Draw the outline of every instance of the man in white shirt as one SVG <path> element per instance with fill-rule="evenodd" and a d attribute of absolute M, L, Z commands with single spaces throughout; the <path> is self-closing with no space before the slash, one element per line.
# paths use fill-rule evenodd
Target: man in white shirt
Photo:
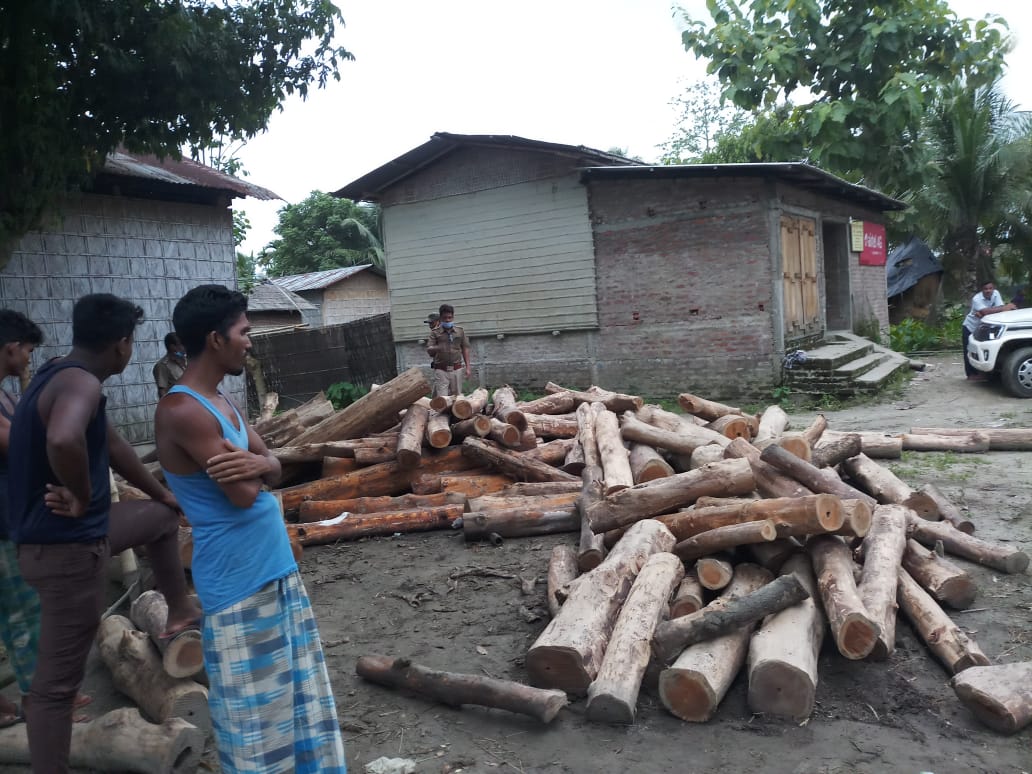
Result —
<path fill-rule="evenodd" d="M 972 367 L 967 358 L 967 347 L 970 336 L 977 328 L 983 316 L 1003 311 L 1011 307 L 1005 306 L 1001 295 L 991 280 L 982 284 L 980 292 L 973 296 L 970 310 L 963 323 L 962 332 L 963 360 L 967 379 L 973 381 L 985 381 L 988 377 Z"/>

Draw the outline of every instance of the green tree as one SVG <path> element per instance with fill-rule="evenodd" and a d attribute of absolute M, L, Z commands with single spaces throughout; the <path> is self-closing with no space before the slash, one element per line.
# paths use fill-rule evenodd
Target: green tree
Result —
<path fill-rule="evenodd" d="M 182 147 L 203 147 L 220 137 L 248 138 L 264 130 L 271 115 L 290 94 L 306 96 L 311 84 L 320 87 L 339 77 L 338 64 L 352 55 L 332 42 L 337 27 L 343 20 L 331 0 L 131 0 L 38 2 L 15 0 L 3 3 L 0 20 L 0 248 L 39 224 L 63 193 L 89 183 L 109 152 L 123 145 L 130 151 L 178 157 Z"/>
<path fill-rule="evenodd" d="M 720 137 L 739 135 L 750 119 L 747 113 L 723 101 L 719 84 L 713 79 L 696 81 L 670 103 L 679 110 L 679 116 L 674 134 L 664 143 L 659 146 L 662 152 L 661 162 L 665 164 L 682 164 L 698 162 L 715 151 Z"/>
<path fill-rule="evenodd" d="M 711 23 L 690 20 L 682 38 L 686 49 L 709 62 L 708 71 L 720 78 L 723 98 L 741 110 L 756 111 L 792 100 L 786 123 L 815 164 L 895 194 L 909 188 L 915 176 L 913 148 L 924 112 L 935 90 L 960 78 L 977 87 L 999 75 L 1008 44 L 1004 19 L 958 20 L 945 0 L 904 0 L 887 4 L 847 0 L 707 0 Z M 762 147 L 768 143 L 763 136 L 756 137 Z"/>
<path fill-rule="evenodd" d="M 301 202 L 288 205 L 279 211 L 279 221 L 274 230 L 279 238 L 270 243 L 258 260 L 270 276 L 276 277 L 368 263 L 383 266 L 384 259 L 379 230 L 379 208 L 360 204 L 318 191 L 314 191 Z"/>
<path fill-rule="evenodd" d="M 249 294 L 251 290 L 257 282 L 257 263 L 253 253 L 248 254 L 238 250 L 236 250 L 235 271 L 237 280 L 238 288 L 243 294 Z"/>

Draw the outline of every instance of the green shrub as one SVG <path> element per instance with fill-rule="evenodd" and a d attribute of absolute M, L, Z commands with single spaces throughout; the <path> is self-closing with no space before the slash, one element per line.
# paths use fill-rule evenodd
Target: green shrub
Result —
<path fill-rule="evenodd" d="M 349 382 L 341 381 L 333 384 L 328 387 L 325 392 L 327 399 L 331 401 L 335 410 L 339 410 L 353 403 L 364 395 L 368 393 L 367 389 Z"/>
<path fill-rule="evenodd" d="M 869 317 L 858 321 L 854 325 L 853 333 L 868 339 L 878 344 L 881 344 L 881 334 L 879 322 L 875 317 Z"/>

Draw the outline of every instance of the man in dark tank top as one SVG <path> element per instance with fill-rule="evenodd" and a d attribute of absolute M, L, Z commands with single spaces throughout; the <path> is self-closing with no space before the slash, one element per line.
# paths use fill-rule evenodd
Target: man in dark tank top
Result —
<path fill-rule="evenodd" d="M 10 477 L 20 485 L 10 491 L 10 537 L 17 546 L 21 575 L 39 594 L 41 610 L 38 656 L 26 707 L 32 771 L 44 774 L 67 772 L 74 698 L 83 680 L 86 662 L 105 604 L 104 567 L 109 556 L 130 547 L 145 545 L 158 586 L 169 606 L 167 629 L 170 635 L 197 622 L 200 612 L 189 599 L 178 550 L 178 504 L 174 496 L 147 471 L 131 446 L 107 420 L 101 383 L 124 370 L 132 355 L 134 330 L 144 314 L 137 305 L 107 293 L 81 297 L 72 310 L 73 347 L 67 356 L 50 361 L 40 368 L 19 402 L 10 429 Z M 109 466 L 153 499 L 112 504 Z"/>

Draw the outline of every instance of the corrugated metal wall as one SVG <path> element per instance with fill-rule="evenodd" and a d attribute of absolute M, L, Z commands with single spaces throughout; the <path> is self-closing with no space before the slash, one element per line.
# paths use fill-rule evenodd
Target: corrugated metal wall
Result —
<path fill-rule="evenodd" d="M 586 191 L 573 175 L 486 189 L 441 199 L 391 205 L 383 211 L 394 339 L 420 339 L 426 330 L 423 319 L 443 302 L 456 306 L 456 320 L 477 336 L 508 333 L 597 328 L 598 321 L 595 282 L 595 263 Z"/>
<path fill-rule="evenodd" d="M 322 324 L 326 326 L 342 324 L 367 317 L 389 313 L 391 310 L 386 281 L 383 277 L 366 270 L 328 287 L 323 291 L 322 304 Z"/>

